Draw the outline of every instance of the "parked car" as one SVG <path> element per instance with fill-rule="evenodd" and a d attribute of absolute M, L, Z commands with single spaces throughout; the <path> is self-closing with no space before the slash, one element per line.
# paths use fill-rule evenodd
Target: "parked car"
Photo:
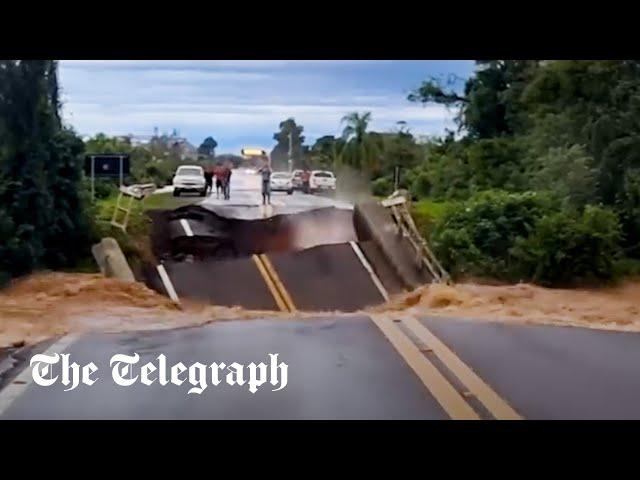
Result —
<path fill-rule="evenodd" d="M 303 170 L 294 170 L 292 173 L 292 182 L 294 190 L 302 190 L 303 188 Z"/>
<path fill-rule="evenodd" d="M 195 192 L 204 197 L 206 193 L 206 188 L 205 184 L 204 171 L 201 166 L 193 165 L 185 165 L 178 168 L 173 179 L 173 184 L 174 188 L 173 195 L 177 197 L 184 192 Z"/>
<path fill-rule="evenodd" d="M 309 180 L 309 189 L 311 193 L 315 193 L 321 191 L 329 192 L 334 193 L 336 190 L 336 179 L 333 173 L 329 171 L 315 170 L 311 172 Z"/>
<path fill-rule="evenodd" d="M 292 194 L 294 189 L 293 184 L 293 177 L 291 173 L 285 172 L 273 172 L 270 178 L 270 187 L 272 192 L 279 191 L 286 191 L 290 195 Z"/>

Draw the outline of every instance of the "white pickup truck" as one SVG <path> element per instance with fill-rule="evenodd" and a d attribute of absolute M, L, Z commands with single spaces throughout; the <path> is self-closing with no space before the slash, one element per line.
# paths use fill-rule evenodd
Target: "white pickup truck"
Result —
<path fill-rule="evenodd" d="M 336 191 L 336 179 L 333 173 L 329 171 L 315 170 L 311 172 L 309 180 L 309 189 L 311 193 L 322 191 L 332 192 L 332 193 Z"/>
<path fill-rule="evenodd" d="M 173 195 L 177 197 L 183 192 L 197 192 L 201 196 L 205 196 L 206 190 L 204 174 L 204 170 L 201 166 L 193 165 L 185 165 L 178 168 L 173 179 L 174 190 Z"/>

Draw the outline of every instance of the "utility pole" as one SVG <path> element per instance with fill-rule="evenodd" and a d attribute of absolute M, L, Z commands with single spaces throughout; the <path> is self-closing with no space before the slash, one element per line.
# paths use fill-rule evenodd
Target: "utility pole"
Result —
<path fill-rule="evenodd" d="M 293 155 L 292 140 L 293 132 L 290 132 L 288 138 L 289 136 L 289 144 L 288 157 L 288 161 L 289 173 L 293 172 L 292 171 L 293 161 Z"/>

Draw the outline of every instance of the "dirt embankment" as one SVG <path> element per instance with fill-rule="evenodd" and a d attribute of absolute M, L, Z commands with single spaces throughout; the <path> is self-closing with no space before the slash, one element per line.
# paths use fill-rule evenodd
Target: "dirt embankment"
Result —
<path fill-rule="evenodd" d="M 473 284 L 469 283 L 450 286 L 436 284 L 422 287 L 411 293 L 398 296 L 385 305 L 371 309 L 376 312 L 401 313 L 421 315 L 432 315 L 464 317 L 523 323 L 540 323 L 628 331 L 640 331 L 640 279 L 632 279 L 617 286 L 588 289 L 550 289 L 527 284 L 501 286 Z"/>
<path fill-rule="evenodd" d="M 233 308 L 185 304 L 180 308 L 173 304 L 168 298 L 153 291 L 141 283 L 128 283 L 94 274 L 38 273 L 14 283 L 0 293 L 0 347 L 9 346 L 15 343 L 31 344 L 54 336 L 73 332 L 96 331 L 119 331 L 170 328 L 203 324 L 217 319 L 264 317 L 265 312 L 251 312 Z"/>

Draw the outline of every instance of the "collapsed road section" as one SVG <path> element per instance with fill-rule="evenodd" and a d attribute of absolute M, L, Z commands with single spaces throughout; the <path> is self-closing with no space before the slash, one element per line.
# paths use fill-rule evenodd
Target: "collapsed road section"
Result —
<path fill-rule="evenodd" d="M 226 217 L 201 206 L 191 205 L 174 210 L 149 212 L 153 222 L 151 244 L 158 265 L 148 265 L 144 272 L 147 286 L 178 301 L 186 299 L 223 306 L 238 306 L 250 309 L 288 311 L 354 311 L 385 302 L 392 295 L 412 287 L 403 279 L 369 230 L 354 223 L 354 210 L 326 207 L 300 212 L 250 220 Z"/>

